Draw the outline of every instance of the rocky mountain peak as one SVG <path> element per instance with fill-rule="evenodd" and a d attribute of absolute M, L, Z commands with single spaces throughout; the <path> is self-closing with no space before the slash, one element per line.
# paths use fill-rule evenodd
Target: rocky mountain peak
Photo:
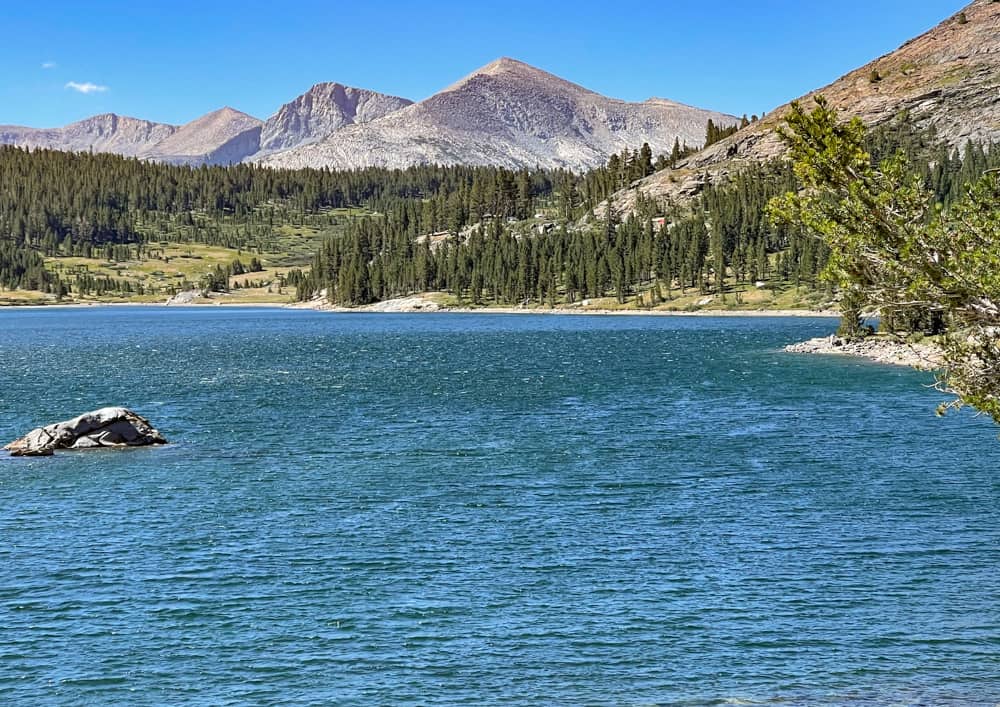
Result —
<path fill-rule="evenodd" d="M 473 73 L 480 74 L 493 75 L 508 72 L 535 73 L 546 73 L 541 70 L 528 64 L 512 58 L 504 56 L 500 57 L 484 66 Z"/>
<path fill-rule="evenodd" d="M 482 67 L 425 100 L 363 125 L 348 125 L 315 142 L 265 157 L 264 162 L 273 166 L 354 168 L 370 166 L 405 167 L 417 164 L 488 164 L 513 168 L 538 166 L 582 170 L 604 163 L 610 155 L 648 142 L 655 152 L 669 152 L 676 138 L 693 145 L 702 142 L 709 117 L 722 126 L 736 122 L 734 117 L 675 104 L 657 103 L 632 103 L 603 96 L 523 62 L 504 57 Z"/>
<path fill-rule="evenodd" d="M 507 57 L 501 57 L 476 70 L 442 90 L 437 95 L 459 90 L 471 86 L 489 85 L 502 87 L 503 90 L 527 90 L 537 86 L 547 92 L 578 92 L 593 93 L 588 90 L 558 76 L 523 62 Z"/>
<path fill-rule="evenodd" d="M 209 113 L 181 126 L 171 135 L 148 148 L 141 156 L 168 162 L 189 164 L 210 163 L 225 164 L 239 161 L 257 150 L 262 120 L 228 107 L 224 107 Z M 235 139 L 238 144 L 231 144 Z"/>
<path fill-rule="evenodd" d="M 354 88 L 335 82 L 327 82 L 314 85 L 306 92 L 280 108 L 263 126 L 261 136 L 261 153 L 266 154 L 315 142 L 348 125 L 368 123 L 412 104 L 410 100 L 363 89 Z"/>

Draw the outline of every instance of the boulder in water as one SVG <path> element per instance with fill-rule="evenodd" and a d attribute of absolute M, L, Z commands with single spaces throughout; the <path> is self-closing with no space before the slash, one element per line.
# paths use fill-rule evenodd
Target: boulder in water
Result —
<path fill-rule="evenodd" d="M 10 452 L 12 456 L 50 456 L 58 449 L 81 449 L 114 448 L 166 444 L 166 439 L 144 418 L 132 411 L 121 407 L 109 407 L 86 413 L 70 420 L 35 429 L 24 436 L 6 445 L 3 449 Z"/>

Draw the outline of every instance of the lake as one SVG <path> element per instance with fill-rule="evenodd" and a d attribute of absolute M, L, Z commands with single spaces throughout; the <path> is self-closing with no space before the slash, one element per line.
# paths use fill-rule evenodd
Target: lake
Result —
<path fill-rule="evenodd" d="M 163 448 L 71 453 L 40 459 L 0 459 L 0 702 L 29 705 L 279 704 L 796 705 L 993 705 L 1000 701 L 1000 447 L 997 426 L 968 412 L 937 419 L 930 375 L 851 359 L 783 354 L 782 345 L 833 331 L 832 319 L 422 314 L 336 314 L 270 309 L 120 307 L 0 311 L 0 441 L 98 407 L 123 404 L 148 417 L 173 443 Z"/>

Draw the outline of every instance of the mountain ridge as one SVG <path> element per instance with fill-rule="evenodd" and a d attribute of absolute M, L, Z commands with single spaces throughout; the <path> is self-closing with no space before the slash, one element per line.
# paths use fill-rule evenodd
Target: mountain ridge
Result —
<path fill-rule="evenodd" d="M 348 126 L 310 145 L 262 158 L 261 163 L 278 167 L 314 167 L 355 168 L 375 166 L 397 168 L 420 164 L 488 164 L 512 168 L 540 167 L 582 170 L 603 164 L 612 154 L 649 143 L 655 153 L 669 152 L 675 140 L 700 145 L 709 117 L 721 124 L 735 124 L 736 117 L 665 101 L 634 103 L 603 96 L 567 80 L 508 57 L 502 57 L 470 73 L 432 96 L 362 126 Z"/>
<path fill-rule="evenodd" d="M 245 161 L 276 167 L 321 167 L 345 169 L 373 166 L 401 168 L 426 163 L 488 165 L 516 168 L 565 168 L 580 171 L 604 164 L 611 155 L 649 143 L 655 154 L 669 152 L 675 140 L 694 145 L 702 143 L 708 118 L 723 126 L 737 122 L 735 117 L 655 97 L 639 103 L 610 98 L 510 57 L 500 57 L 420 102 L 332 82 L 321 82 L 282 106 L 264 122 L 227 106 L 179 126 L 107 114 L 50 130 L 0 125 L 0 143 L 74 151 L 114 152 L 128 156 L 181 164 L 229 164 Z"/>
<path fill-rule="evenodd" d="M 24 147 L 58 149 L 73 151 L 113 152 L 132 157 L 137 156 L 151 145 L 168 138 L 177 131 L 178 126 L 110 113 L 105 113 L 92 116 L 59 128 L 36 128 L 6 125 L 0 127 L 0 144 L 12 144 Z"/>
<path fill-rule="evenodd" d="M 808 107 L 814 97 L 821 94 L 845 118 L 858 116 L 868 126 L 877 126 L 905 113 L 918 128 L 934 128 L 939 138 L 952 147 L 959 147 L 970 141 L 1000 141 L 1000 4 L 991 0 L 977 0 L 920 35 L 831 82 L 795 100 Z M 775 131 L 791 108 L 792 101 L 773 110 L 763 119 L 681 161 L 675 168 L 660 171 L 611 197 L 612 209 L 623 214 L 634 209 L 638 193 L 659 201 L 682 201 L 699 192 L 706 182 L 724 180 L 744 167 L 784 156 L 785 148 Z"/>

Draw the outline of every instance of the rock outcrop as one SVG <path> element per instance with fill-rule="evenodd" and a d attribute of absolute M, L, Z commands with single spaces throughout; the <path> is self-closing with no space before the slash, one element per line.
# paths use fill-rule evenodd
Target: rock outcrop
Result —
<path fill-rule="evenodd" d="M 784 351 L 792 353 L 798 353 L 853 356 L 865 358 L 879 363 L 906 366 L 922 370 L 935 370 L 941 368 L 942 352 L 936 345 L 925 343 L 909 343 L 885 337 L 870 337 L 854 341 L 832 335 L 785 346 Z"/>
<path fill-rule="evenodd" d="M 821 95 L 845 118 L 857 116 L 870 127 L 884 124 L 904 114 L 917 128 L 934 130 L 939 140 L 958 149 L 969 141 L 1000 141 L 1000 4 L 994 0 L 976 0 L 960 12 L 893 51 L 798 99 L 807 108 L 814 96 Z M 650 176 L 611 197 L 613 209 L 621 214 L 634 210 L 638 194 L 659 201 L 685 202 L 710 182 L 724 182 L 749 165 L 762 163 L 785 154 L 785 147 L 775 131 L 791 108 L 786 104 L 772 111 L 768 116 L 680 162 L 675 169 L 667 169 Z M 601 205 L 594 213 L 603 215 L 605 206 Z"/>
<path fill-rule="evenodd" d="M 184 306 L 193 304 L 198 299 L 202 296 L 200 290 L 188 290 L 177 293 L 166 300 L 165 305 L 170 306 Z"/>
<path fill-rule="evenodd" d="M 108 407 L 84 414 L 73 419 L 34 429 L 26 435 L 6 445 L 3 449 L 10 452 L 12 456 L 49 456 L 59 449 L 78 449 L 116 448 L 165 444 L 167 440 L 144 418 L 132 411 L 121 407 Z"/>

